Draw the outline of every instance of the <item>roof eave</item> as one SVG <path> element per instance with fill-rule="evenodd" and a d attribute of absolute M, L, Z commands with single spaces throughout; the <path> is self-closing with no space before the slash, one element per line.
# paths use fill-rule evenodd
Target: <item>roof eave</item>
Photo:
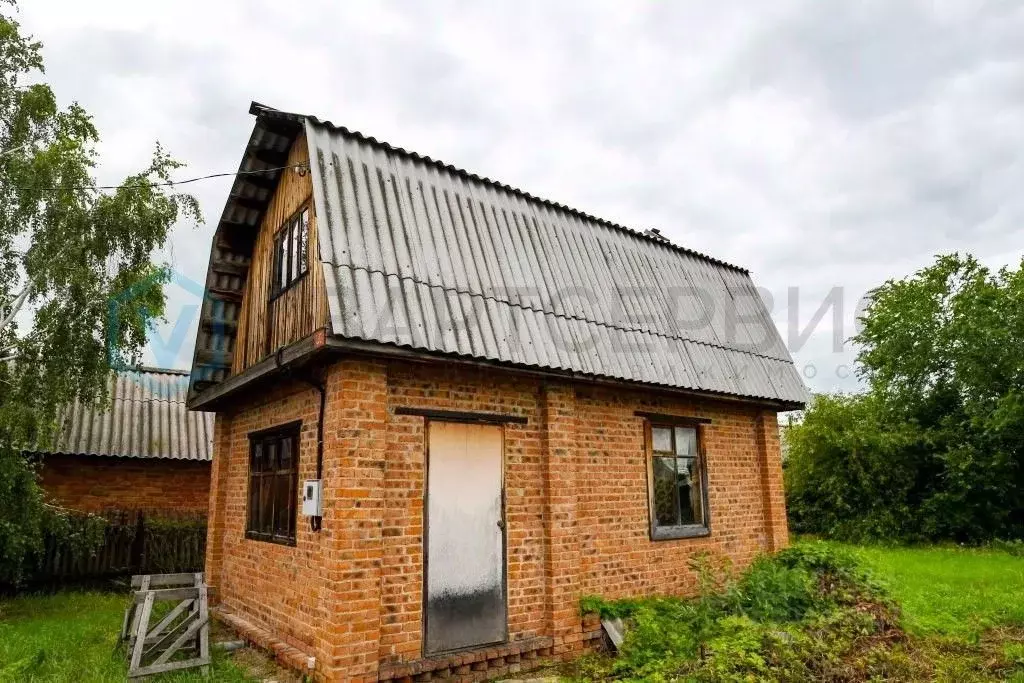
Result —
<path fill-rule="evenodd" d="M 282 348 L 279 352 L 200 394 L 189 398 L 188 409 L 216 412 L 227 409 L 243 391 L 256 383 L 279 377 L 329 357 L 336 358 L 344 355 L 373 357 L 432 363 L 449 363 L 463 366 L 504 370 L 543 379 L 568 381 L 670 393 L 708 400 L 733 402 L 764 407 L 779 411 L 802 410 L 804 402 L 766 397 L 746 396 L 625 380 L 611 377 L 600 377 L 577 372 L 535 367 L 400 347 L 395 345 L 347 338 L 326 334 L 324 330 L 318 330 L 308 337 Z"/>

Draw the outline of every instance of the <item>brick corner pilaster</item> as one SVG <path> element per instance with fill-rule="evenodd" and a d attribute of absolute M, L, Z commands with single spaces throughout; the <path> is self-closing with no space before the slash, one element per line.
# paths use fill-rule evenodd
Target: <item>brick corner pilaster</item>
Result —
<path fill-rule="evenodd" d="M 541 388 L 541 401 L 543 420 L 543 447 L 545 490 L 544 514 L 546 538 L 546 581 L 548 626 L 553 640 L 554 654 L 558 655 L 580 649 L 583 643 L 578 606 L 579 592 L 580 539 L 577 527 L 577 454 L 576 425 L 577 421 L 575 391 L 570 384 L 548 383 Z"/>
<path fill-rule="evenodd" d="M 324 420 L 324 491 L 322 528 L 324 553 L 321 571 L 321 611 L 327 618 L 320 631 L 318 673 L 328 680 L 377 680 L 379 663 L 385 460 L 388 388 L 386 363 L 347 359 L 332 366 L 327 379 L 328 396 Z"/>
<path fill-rule="evenodd" d="M 761 466 L 766 544 L 766 550 L 773 552 L 786 547 L 789 542 L 779 431 L 776 412 L 764 410 L 760 412 L 755 420 L 756 440 L 759 451 L 759 461 Z"/>
<path fill-rule="evenodd" d="M 214 456 L 210 472 L 209 503 L 207 525 L 207 536 L 205 570 L 205 579 L 207 584 L 216 588 L 220 583 L 223 565 L 223 548 L 225 529 L 227 498 L 227 474 L 230 461 L 230 445 L 231 417 L 218 413 L 215 418 L 214 435 Z"/>

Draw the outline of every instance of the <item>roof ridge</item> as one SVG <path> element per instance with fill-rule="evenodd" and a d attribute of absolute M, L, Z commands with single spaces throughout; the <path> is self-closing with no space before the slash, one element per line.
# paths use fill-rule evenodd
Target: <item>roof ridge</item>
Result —
<path fill-rule="evenodd" d="M 312 115 L 282 111 L 254 101 L 250 105 L 250 114 L 260 117 L 280 118 L 291 121 L 308 120 L 316 124 L 371 145 L 456 174 L 464 178 L 500 189 L 530 201 L 540 203 L 550 208 L 565 212 L 585 220 L 626 233 L 645 240 L 701 259 L 716 265 L 724 267 L 749 275 L 751 271 L 740 266 L 721 260 L 699 251 L 673 243 L 660 233 L 656 236 L 621 224 L 545 198 L 533 195 L 521 189 L 469 171 L 465 169 L 402 147 L 397 147 L 387 142 Z"/>

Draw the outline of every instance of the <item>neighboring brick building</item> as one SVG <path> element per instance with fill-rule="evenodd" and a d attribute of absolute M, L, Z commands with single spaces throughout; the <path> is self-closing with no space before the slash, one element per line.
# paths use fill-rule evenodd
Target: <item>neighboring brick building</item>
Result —
<path fill-rule="evenodd" d="M 102 410 L 75 404 L 61 413 L 62 431 L 51 452 L 33 454 L 41 460 L 41 484 L 47 495 L 61 506 L 81 511 L 96 512 L 112 509 L 206 513 L 209 501 L 210 465 L 212 454 L 213 414 L 187 411 L 188 373 L 176 370 L 142 368 L 112 375 L 109 386 L 110 403 Z"/>
<path fill-rule="evenodd" d="M 696 584 L 688 562 L 701 551 L 731 560 L 737 568 L 787 543 L 776 413 L 801 406 L 807 394 L 747 272 L 672 244 L 655 231 L 638 233 L 305 116 L 253 105 L 256 124 L 214 240 L 193 370 L 190 406 L 217 412 L 206 569 L 224 620 L 278 653 L 282 660 L 326 680 L 426 680 L 433 676 L 479 681 L 583 650 L 598 626 L 579 614 L 579 597 L 690 593 Z M 322 514 L 300 514 L 305 480 L 322 481 Z"/>

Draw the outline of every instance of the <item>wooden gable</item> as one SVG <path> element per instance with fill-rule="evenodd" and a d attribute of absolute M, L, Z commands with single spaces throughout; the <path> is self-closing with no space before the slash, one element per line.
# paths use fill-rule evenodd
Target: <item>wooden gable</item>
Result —
<path fill-rule="evenodd" d="M 296 341 L 329 324 L 329 316 L 317 235 L 317 221 L 312 199 L 312 179 L 308 168 L 309 154 L 305 134 L 300 134 L 290 147 L 286 165 L 292 167 L 284 171 L 263 216 L 253 248 L 252 258 L 241 304 L 231 372 L 237 374 L 277 351 L 281 347 Z M 272 296 L 272 285 L 274 253 L 274 238 L 281 227 L 304 208 L 309 208 L 308 270 L 300 280 L 276 296 Z"/>

